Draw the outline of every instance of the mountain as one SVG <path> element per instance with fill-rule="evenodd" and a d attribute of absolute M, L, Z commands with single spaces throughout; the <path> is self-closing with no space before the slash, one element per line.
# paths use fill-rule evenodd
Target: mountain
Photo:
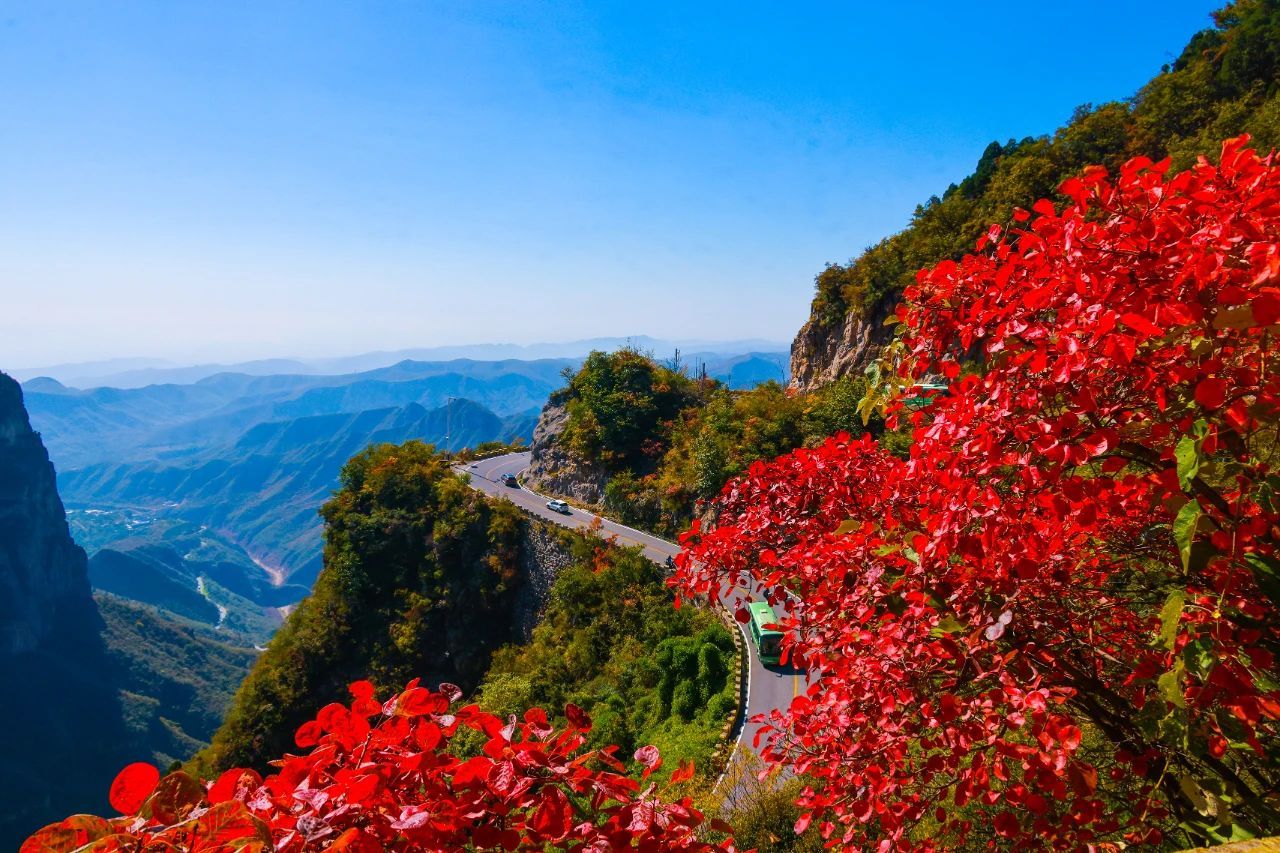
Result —
<path fill-rule="evenodd" d="M 296 602 L 320 567 L 320 527 L 316 510 L 336 484 L 341 463 L 370 442 L 420 439 L 452 451 L 489 441 L 530 440 L 542 406 L 578 362 L 563 357 L 532 360 L 403 360 L 361 372 L 341 375 L 217 373 L 189 384 L 154 384 L 139 388 L 72 388 L 48 376 L 31 379 L 25 387 L 31 417 L 62 472 L 60 485 L 72 509 L 72 521 L 94 558 L 89 569 L 96 587 L 211 626 L 226 618 L 256 641 L 280 616 L 264 612 Z M 785 378 L 786 356 L 780 352 L 755 351 L 724 354 L 700 349 L 680 359 L 686 369 L 721 378 L 732 388 Z M 211 562 L 201 553 L 212 548 L 221 554 Z M 271 578 L 289 583 L 272 587 Z"/>
<path fill-rule="evenodd" d="M 255 424 L 232 442 L 211 447 L 170 462 L 155 461 L 92 465 L 63 473 L 60 484 L 69 502 L 78 509 L 94 509 L 102 522 L 111 522 L 110 511 L 128 508 L 166 522 L 180 521 L 206 528 L 223 541 L 233 543 L 249 558 L 238 560 L 239 572 L 218 580 L 224 588 L 238 590 L 263 607 L 296 602 L 319 571 L 321 522 L 317 510 L 337 485 L 339 473 L 346 460 L 370 444 L 397 443 L 416 438 L 453 451 L 487 442 L 531 437 L 535 413 L 504 418 L 469 400 L 457 400 L 431 411 L 417 404 L 342 414 L 317 415 Z M 178 568 L 178 586 L 187 586 L 183 596 L 164 594 L 185 615 L 192 616 L 189 592 L 199 576 L 211 577 L 205 568 Z M 298 584 L 288 601 L 280 601 L 274 590 L 260 584 L 271 573 L 277 581 Z M 134 598 L 111 573 L 115 586 L 102 587 Z M 170 548 L 169 553 L 186 554 L 186 547 Z M 141 571 L 148 561 L 135 562 L 134 571 Z M 164 543 L 164 537 L 152 536 L 152 544 Z M 112 556 L 103 571 L 117 562 Z"/>
<path fill-rule="evenodd" d="M 231 442 L 253 424 L 308 416 L 349 413 L 416 403 L 429 409 L 447 405 L 451 399 L 465 397 L 505 416 L 535 412 L 561 382 L 561 372 L 576 362 L 555 360 L 482 362 L 467 360 L 435 362 L 404 361 L 361 373 L 313 376 L 290 374 L 259 376 L 223 372 L 191 384 L 164 384 L 128 389 L 101 387 L 85 390 L 73 389 L 46 377 L 34 379 L 26 385 L 27 407 L 50 452 L 62 470 L 106 462 L 167 459 Z"/>
<path fill-rule="evenodd" d="M 785 343 L 757 339 L 726 341 L 690 340 L 667 340 L 639 335 L 626 337 L 603 337 L 560 343 L 455 345 L 372 352 L 348 357 L 269 359 L 223 364 L 177 365 L 158 359 L 119 359 L 10 370 L 11 375 L 24 382 L 42 376 L 78 388 L 107 387 L 130 389 L 156 384 L 188 384 L 222 373 L 235 373 L 252 376 L 325 374 L 334 375 L 369 371 L 405 361 L 433 361 L 474 360 L 493 362 L 559 359 L 580 360 L 594 350 L 611 350 L 630 345 L 653 353 L 663 359 L 678 349 L 722 355 L 731 355 L 752 350 L 773 351 L 785 349 Z"/>
<path fill-rule="evenodd" d="M 403 685 L 416 676 L 433 685 L 445 680 L 471 691 L 485 672 L 492 651 L 515 636 L 515 610 L 523 584 L 519 556 L 524 519 L 510 502 L 489 501 L 454 472 L 450 460 L 417 441 L 399 445 L 376 445 L 358 454 L 343 467 L 341 488 L 325 505 L 325 565 L 310 596 L 301 603 L 255 665 L 209 750 L 199 758 L 203 770 L 220 771 L 232 766 L 264 767 L 265 762 L 294 746 L 293 733 L 317 708 L 343 696 L 348 682 L 367 677 L 382 685 Z"/>
<path fill-rule="evenodd" d="M 708 377 L 722 381 L 728 388 L 735 390 L 746 390 L 768 382 L 784 383 L 788 380 L 789 356 L 787 352 L 751 352 L 729 358 L 711 356 L 704 359 Z"/>
<path fill-rule="evenodd" d="M 109 667 L 102 631 L 104 626 L 90 593 L 85 553 L 72 541 L 55 484 L 55 471 L 37 434 L 31 429 L 18 383 L 0 373 L 0 676 L 8 694 L 0 706 L 0 729 L 9 735 L 0 757 L 0 845 L 12 850 L 25 833 L 58 816 L 104 804 L 105 784 L 119 764 L 126 740 L 120 704 L 114 688 L 102 677 Z"/>
<path fill-rule="evenodd" d="M 1028 209 L 1040 198 L 1055 198 L 1059 183 L 1092 163 L 1115 170 L 1128 159 L 1142 154 L 1156 160 L 1170 156 L 1175 170 L 1189 167 L 1201 153 L 1216 153 L 1223 139 L 1248 132 L 1262 151 L 1280 145 L 1280 5 L 1272 0 L 1240 0 L 1215 15 L 1216 26 L 1194 35 L 1177 59 L 1128 100 L 1078 108 L 1068 123 L 1052 134 L 989 144 L 971 175 L 916 208 L 909 226 L 844 265 L 830 265 L 817 276 L 810 317 L 792 343 L 791 377 L 795 388 L 808 391 L 844 376 L 859 375 L 893 333 L 884 323 L 919 268 L 962 256 L 993 223 L 1007 223 L 1015 205 Z"/>
<path fill-rule="evenodd" d="M 186 758 L 208 743 L 235 691 L 257 656 L 247 635 L 226 624 L 214 631 L 192 620 L 165 614 L 186 609 L 202 620 L 219 607 L 163 571 L 163 555 L 100 550 L 91 561 L 74 541 L 55 483 L 55 470 L 26 413 L 19 384 L 0 373 L 0 678 L 8 691 L 0 707 L 0 730 L 10 733 L 0 759 L 0 849 L 16 849 L 23 838 L 42 825 L 67 814 L 107 808 L 106 794 L 113 776 L 127 762 L 142 759 L 165 765 Z M 165 589 L 182 603 L 167 600 L 165 612 L 103 593 L 93 597 L 90 585 L 113 571 L 140 597 L 156 597 Z M 148 572 L 139 571 L 144 556 Z"/>

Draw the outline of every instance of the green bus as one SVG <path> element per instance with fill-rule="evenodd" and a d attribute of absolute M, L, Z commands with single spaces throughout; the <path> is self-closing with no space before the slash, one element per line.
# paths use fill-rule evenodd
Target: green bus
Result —
<path fill-rule="evenodd" d="M 751 602 L 748 607 L 750 618 L 750 630 L 758 650 L 761 663 L 768 665 L 779 665 L 781 645 L 783 633 L 775 629 L 768 629 L 764 626 L 777 624 L 778 619 L 770 605 L 765 602 Z"/>
<path fill-rule="evenodd" d="M 912 386 L 906 390 L 903 401 L 906 408 L 921 408 L 928 405 L 934 399 L 947 391 L 949 386 L 944 384 L 926 383 Z"/>

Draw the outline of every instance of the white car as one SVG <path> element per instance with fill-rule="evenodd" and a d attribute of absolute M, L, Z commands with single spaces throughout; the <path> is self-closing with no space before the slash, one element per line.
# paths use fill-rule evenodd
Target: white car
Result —
<path fill-rule="evenodd" d="M 552 511 L 567 515 L 571 514 L 571 510 L 568 504 L 564 500 L 553 499 L 546 502 L 546 507 Z"/>

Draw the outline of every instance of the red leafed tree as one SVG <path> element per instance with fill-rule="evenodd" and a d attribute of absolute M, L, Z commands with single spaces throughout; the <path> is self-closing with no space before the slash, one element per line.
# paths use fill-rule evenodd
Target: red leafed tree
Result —
<path fill-rule="evenodd" d="M 701 842 L 695 834 L 703 819 L 687 799 L 664 803 L 620 771 L 625 767 L 607 751 L 583 751 L 591 720 L 580 708 L 567 707 L 568 729 L 557 732 L 541 709 L 504 722 L 472 705 L 450 711 L 460 693 L 446 684 L 436 693 L 413 683 L 384 704 L 376 701 L 372 684 L 362 681 L 351 684 L 352 705 L 331 704 L 297 731 L 296 743 L 308 752 L 274 762 L 279 771 L 264 778 L 252 770 L 232 769 L 207 786 L 179 771 L 162 778 L 149 764 L 125 767 L 111 789 L 111 803 L 126 816 L 109 820 L 80 814 L 41 830 L 25 842 L 21 853 L 48 851 L 222 851 L 295 853 L 316 850 L 374 853 L 386 850 L 450 851 L 467 849 L 521 851 L 560 849 L 599 852 L 627 850 L 733 851 L 732 845 Z M 486 735 L 482 753 L 464 760 L 449 753 L 450 741 L 463 728 Z M 661 763 L 655 747 L 637 751 L 645 779 Z"/>
<path fill-rule="evenodd" d="M 900 332 L 890 360 L 896 388 L 942 374 L 952 385 L 923 409 L 890 404 L 890 417 L 913 425 L 914 443 L 906 460 L 844 436 L 761 465 L 725 489 L 717 525 L 688 533 L 677 584 L 702 595 L 745 574 L 764 580 L 774 598 L 793 597 L 788 650 L 820 676 L 814 687 L 769 721 L 768 757 L 816 780 L 800 801 L 837 846 L 944 848 L 988 839 L 1072 849 L 1095 842 L 1170 843 L 1280 831 L 1277 723 L 1280 699 L 1276 662 L 1280 577 L 1276 430 L 1280 385 L 1280 168 L 1246 148 L 1245 138 L 1225 142 L 1220 159 L 1169 178 L 1167 162 L 1131 161 L 1114 178 L 1098 167 L 1064 183 L 1065 209 L 1044 200 L 980 239 L 975 254 L 922 271 L 897 310 Z"/>

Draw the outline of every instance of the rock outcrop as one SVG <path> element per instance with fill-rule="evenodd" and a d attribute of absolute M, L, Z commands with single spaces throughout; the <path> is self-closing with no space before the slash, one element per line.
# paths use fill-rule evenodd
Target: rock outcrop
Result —
<path fill-rule="evenodd" d="M 551 588 L 559 574 L 573 562 L 572 553 L 562 531 L 546 522 L 529 517 L 524 524 L 519 561 L 521 584 L 514 601 L 512 625 L 515 636 L 520 643 L 528 642 L 549 600 Z"/>
<path fill-rule="evenodd" d="M 32 430 L 23 404 L 21 388 L 14 380 L 0 373 L 0 658 L 35 651 L 50 641 L 61 623 L 88 618 L 97 612 L 91 597 L 85 552 L 74 543 L 68 530 L 64 509 L 56 488 L 54 469 L 38 435 Z"/>
<path fill-rule="evenodd" d="M 843 377 L 860 373 L 876 360 L 882 347 L 892 339 L 893 330 L 883 322 L 894 310 L 892 301 L 887 301 L 865 317 L 856 312 L 847 312 L 842 324 L 824 324 L 811 316 L 796 336 L 791 349 L 791 385 L 799 391 L 809 392 Z"/>
<path fill-rule="evenodd" d="M 526 474 L 527 481 L 538 491 L 568 498 L 581 503 L 598 504 L 602 502 L 609 473 L 599 464 L 583 458 L 564 447 L 560 440 L 568 420 L 568 410 L 562 397 L 553 395 L 543 410 L 534 432 L 531 448 L 532 462 Z"/>
<path fill-rule="evenodd" d="M 0 759 L 0 849 L 16 849 L 23 838 L 44 824 L 71 813 L 103 810 L 110 780 L 125 760 L 126 736 L 116 689 L 108 682 L 111 669 L 102 637 L 103 623 L 90 591 L 85 554 L 71 539 L 50 459 L 38 435 L 31 429 L 18 383 L 0 373 L 0 682 L 7 692 L 0 706 L 0 731 L 8 735 Z"/>

